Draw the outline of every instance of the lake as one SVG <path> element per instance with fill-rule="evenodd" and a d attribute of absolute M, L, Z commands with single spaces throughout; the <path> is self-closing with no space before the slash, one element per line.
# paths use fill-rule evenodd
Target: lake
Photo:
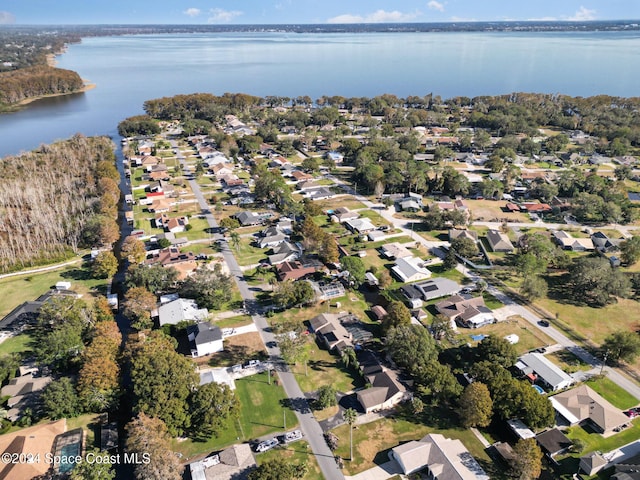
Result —
<path fill-rule="evenodd" d="M 137 35 L 87 38 L 58 57 L 58 66 L 76 71 L 96 88 L 81 94 L 45 99 L 34 102 L 20 112 L 0 116 L 0 155 L 15 154 L 80 132 L 87 135 L 106 134 L 116 136 L 117 123 L 126 117 L 142 113 L 144 100 L 183 93 L 206 92 L 215 93 L 242 92 L 259 96 L 276 95 L 292 97 L 309 94 L 314 99 L 323 95 L 372 96 L 390 92 L 399 96 L 434 94 L 442 97 L 492 95 L 521 91 L 587 96 L 591 95 L 638 96 L 640 32 L 468 33 L 375 33 L 305 34 L 275 33 L 224 33 Z"/>

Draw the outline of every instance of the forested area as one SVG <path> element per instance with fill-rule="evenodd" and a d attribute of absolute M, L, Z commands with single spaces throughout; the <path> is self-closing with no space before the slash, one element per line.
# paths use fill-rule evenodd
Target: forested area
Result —
<path fill-rule="evenodd" d="M 105 137 L 87 137 L 77 135 L 66 141 L 42 146 L 36 150 L 16 156 L 9 156 L 0 160 L 4 181 L 0 183 L 0 271 L 7 271 L 56 260 L 83 247 L 112 244 L 118 238 L 117 209 L 120 193 L 112 141 Z"/>
<path fill-rule="evenodd" d="M 83 81 L 76 72 L 69 70 L 56 68 L 45 65 L 38 65 L 8 72 L 4 72 L 0 73 L 0 108 L 4 103 L 5 106 L 15 104 L 26 99 L 45 95 L 70 93 L 80 90 L 83 86 Z"/>

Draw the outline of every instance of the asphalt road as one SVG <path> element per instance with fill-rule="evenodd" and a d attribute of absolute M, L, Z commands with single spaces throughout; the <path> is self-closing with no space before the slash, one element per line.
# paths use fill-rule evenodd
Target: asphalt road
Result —
<path fill-rule="evenodd" d="M 314 454 L 325 479 L 330 480 L 344 480 L 344 476 L 335 461 L 334 455 L 326 444 L 321 426 L 316 420 L 294 376 L 283 361 L 274 335 L 271 331 L 252 290 L 247 283 L 234 255 L 225 238 L 218 233 L 214 233 L 212 238 L 220 244 L 222 254 L 245 302 L 245 307 L 252 318 L 262 339 L 269 356 L 269 361 L 278 365 L 282 365 L 278 372 L 281 383 L 294 409 L 300 425 L 300 429 Z M 191 178 L 188 181 L 210 228 L 215 230 L 218 225 L 195 179 Z M 177 157 L 184 166 L 184 158 L 180 152 Z M 176 142 L 172 142 L 172 147 L 177 148 Z"/>

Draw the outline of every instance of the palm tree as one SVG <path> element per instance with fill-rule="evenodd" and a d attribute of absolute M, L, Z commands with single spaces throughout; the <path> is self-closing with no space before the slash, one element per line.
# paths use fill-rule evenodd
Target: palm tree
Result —
<path fill-rule="evenodd" d="M 238 252 L 240 244 L 240 235 L 238 232 L 234 231 L 230 233 L 230 237 L 233 248 Z"/>
<path fill-rule="evenodd" d="M 357 411 L 352 408 L 348 408 L 350 409 L 345 410 L 344 415 L 345 422 L 350 426 L 350 461 L 353 461 L 353 440 L 352 436 L 353 426 L 358 416 Z"/>

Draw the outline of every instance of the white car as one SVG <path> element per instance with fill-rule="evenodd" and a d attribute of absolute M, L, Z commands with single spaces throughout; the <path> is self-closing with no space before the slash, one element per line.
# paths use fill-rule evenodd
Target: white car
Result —
<path fill-rule="evenodd" d="M 259 453 L 260 453 L 264 452 L 273 448 L 279 444 L 278 440 L 276 438 L 272 438 L 272 439 L 267 440 L 260 443 L 256 446 L 255 451 Z"/>
<path fill-rule="evenodd" d="M 302 439 L 303 435 L 301 431 L 299 430 L 295 430 L 291 432 L 287 432 L 284 436 L 284 443 L 289 443 Z"/>

